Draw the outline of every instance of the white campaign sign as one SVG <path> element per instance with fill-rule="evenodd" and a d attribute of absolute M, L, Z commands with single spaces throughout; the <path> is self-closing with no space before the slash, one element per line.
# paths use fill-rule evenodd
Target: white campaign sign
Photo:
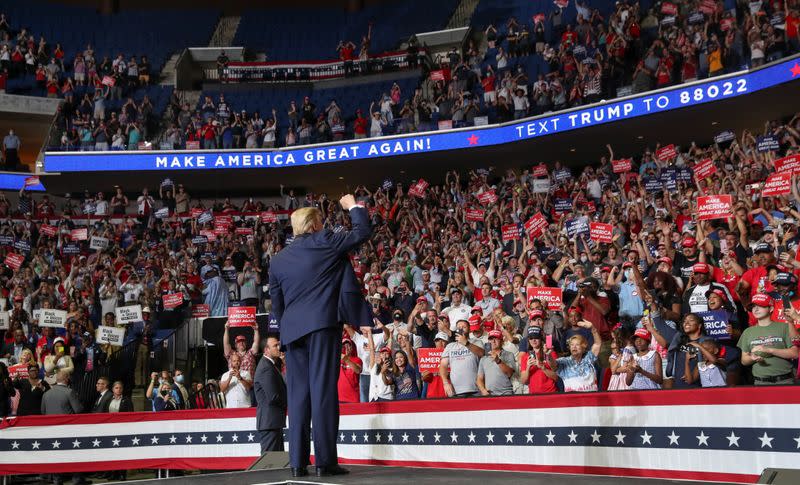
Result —
<path fill-rule="evenodd" d="M 142 309 L 141 305 L 134 305 L 128 306 L 116 307 L 115 311 L 116 315 L 116 320 L 117 324 L 125 325 L 143 320 L 142 315 Z"/>
<path fill-rule="evenodd" d="M 122 346 L 123 344 L 126 329 L 122 328 L 103 326 L 99 326 L 96 331 L 96 341 L 101 344 L 109 344 L 113 346 Z"/>
<path fill-rule="evenodd" d="M 107 238 L 95 236 L 92 236 L 90 242 L 90 249 L 95 250 L 104 250 L 108 248 L 109 242 Z"/>
<path fill-rule="evenodd" d="M 533 193 L 548 193 L 550 188 L 550 179 L 534 179 L 533 184 Z"/>
<path fill-rule="evenodd" d="M 4 311 L 0 311 L 0 330 L 5 330 L 9 328 L 10 321 L 10 317 L 8 312 Z"/>
<path fill-rule="evenodd" d="M 63 328 L 66 320 L 67 312 L 63 310 L 49 309 L 41 309 L 39 317 L 39 327 L 50 327 Z"/>

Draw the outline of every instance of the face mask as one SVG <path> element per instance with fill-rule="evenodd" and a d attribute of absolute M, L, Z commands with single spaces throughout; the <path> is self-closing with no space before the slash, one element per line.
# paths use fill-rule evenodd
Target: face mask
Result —
<path fill-rule="evenodd" d="M 588 257 L 584 256 L 581 256 L 580 261 L 584 263 L 586 263 L 588 261 Z"/>
<path fill-rule="evenodd" d="M 632 278 L 632 270 L 628 269 L 626 269 L 624 273 L 625 278 L 629 280 Z"/>
<path fill-rule="evenodd" d="M 165 381 L 164 380 L 163 378 L 159 378 L 159 385 L 163 385 Z"/>
<path fill-rule="evenodd" d="M 178 384 L 183 384 L 184 382 L 184 377 L 183 375 L 179 375 L 175 377 L 175 382 L 180 383 Z"/>

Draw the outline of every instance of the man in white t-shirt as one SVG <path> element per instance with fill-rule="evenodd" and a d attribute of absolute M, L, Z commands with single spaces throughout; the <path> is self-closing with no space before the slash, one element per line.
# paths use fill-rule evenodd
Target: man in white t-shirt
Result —
<path fill-rule="evenodd" d="M 458 320 L 457 325 L 457 331 L 455 335 L 455 341 L 446 346 L 441 356 L 439 374 L 442 379 L 445 391 L 448 397 L 464 397 L 475 396 L 479 391 L 476 383 L 479 361 L 484 356 L 485 350 L 481 340 L 469 340 L 469 323 L 465 320 Z"/>
<path fill-rule="evenodd" d="M 225 396 L 226 402 L 226 408 L 244 408 L 251 407 L 250 390 L 253 384 L 252 377 L 248 371 L 240 370 L 241 358 L 238 353 L 232 353 L 230 360 L 230 370 L 223 374 L 220 380 L 220 389 Z"/>
<path fill-rule="evenodd" d="M 450 295 L 451 305 L 441 311 L 448 316 L 451 331 L 455 331 L 456 327 L 456 323 L 460 320 L 465 320 L 469 319 L 471 307 L 463 302 L 463 294 L 461 289 L 457 288 L 452 288 Z"/>

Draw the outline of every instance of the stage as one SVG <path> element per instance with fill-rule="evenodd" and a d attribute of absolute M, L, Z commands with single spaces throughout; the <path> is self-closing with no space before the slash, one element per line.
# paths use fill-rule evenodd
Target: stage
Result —
<path fill-rule="evenodd" d="M 314 467 L 309 467 L 310 476 L 292 479 L 289 469 L 279 469 L 199 475 L 158 480 L 145 480 L 122 482 L 118 483 L 134 483 L 160 485 L 206 484 L 211 485 L 300 484 L 373 485 L 377 483 L 382 485 L 435 483 L 439 485 L 461 485 L 498 483 L 542 485 L 631 485 L 644 483 L 649 485 L 678 484 L 685 484 L 685 481 L 654 479 L 561 474 L 506 472 L 475 470 L 347 465 L 350 474 L 342 476 L 318 478 L 314 475 Z M 708 485 L 720 484 L 724 482 L 704 482 Z"/>

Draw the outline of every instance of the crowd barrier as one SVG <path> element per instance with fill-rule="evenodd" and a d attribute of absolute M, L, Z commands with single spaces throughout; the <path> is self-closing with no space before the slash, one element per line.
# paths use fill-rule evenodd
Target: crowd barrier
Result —
<path fill-rule="evenodd" d="M 718 389 L 569 394 L 447 400 L 428 400 L 342 405 L 338 440 L 340 462 L 355 464 L 569 473 L 755 483 L 764 468 L 797 468 L 800 443 L 800 387 L 743 387 Z M 18 417 L 4 420 L 0 432 L 0 474 L 87 472 L 137 468 L 245 470 L 260 455 L 253 408 L 244 409 L 171 412 Z"/>

